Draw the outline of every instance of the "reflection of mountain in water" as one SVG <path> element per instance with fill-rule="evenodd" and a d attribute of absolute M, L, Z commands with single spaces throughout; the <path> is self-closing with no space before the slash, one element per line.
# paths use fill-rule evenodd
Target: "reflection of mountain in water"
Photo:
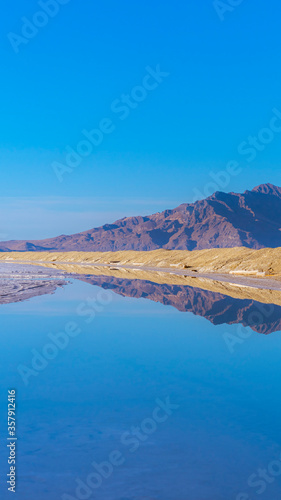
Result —
<path fill-rule="evenodd" d="M 41 295 L 54 293 L 57 288 L 67 284 L 66 277 L 78 279 L 84 282 L 110 290 L 124 297 L 143 298 L 171 306 L 182 312 L 191 312 L 207 319 L 215 325 L 224 324 L 240 324 L 251 327 L 256 332 L 266 334 L 281 330 L 281 306 L 261 303 L 250 299 L 239 299 L 217 292 L 180 284 L 161 284 L 142 279 L 126 279 L 112 276 L 64 273 L 55 269 L 44 269 L 44 274 L 41 267 L 20 266 L 15 270 L 14 266 L 6 264 L 0 268 L 0 304 L 5 304 L 22 301 Z"/>
<path fill-rule="evenodd" d="M 121 279 L 107 276 L 88 276 L 80 275 L 79 280 L 110 290 L 122 296 L 137 298 L 144 298 L 167 305 L 173 306 L 180 311 L 185 312 L 191 312 L 196 315 L 203 316 L 215 325 L 224 324 L 240 324 L 251 327 L 251 329 L 259 333 L 268 334 L 280 330 L 281 332 L 281 307 L 276 305 L 264 304 L 252 300 L 242 299 L 235 299 L 229 296 L 189 286 L 158 284 L 149 281 Z"/>

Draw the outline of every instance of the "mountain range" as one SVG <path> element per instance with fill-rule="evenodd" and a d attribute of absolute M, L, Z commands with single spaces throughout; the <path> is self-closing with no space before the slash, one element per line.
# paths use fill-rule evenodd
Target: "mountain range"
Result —
<path fill-rule="evenodd" d="M 270 184 L 262 184 L 249 191 L 248 190 L 241 194 L 232 192 L 226 193 L 218 191 L 204 200 L 200 200 L 190 204 L 182 204 L 176 208 L 163 211 L 152 215 L 131 217 L 126 217 L 115 222 L 72 235 L 63 235 L 43 240 L 23 241 L 13 240 L 0 243 L 0 251 L 87 251 L 152 250 L 163 248 L 172 250 L 197 250 L 211 248 L 229 248 L 242 246 L 257 249 L 268 247 L 281 247 L 281 188 Z"/>

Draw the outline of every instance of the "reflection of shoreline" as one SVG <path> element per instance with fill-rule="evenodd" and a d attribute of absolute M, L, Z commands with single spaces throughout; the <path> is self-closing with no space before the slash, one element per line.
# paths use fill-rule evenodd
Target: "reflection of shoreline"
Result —
<path fill-rule="evenodd" d="M 116 268 L 101 265 L 97 266 L 93 265 L 78 265 L 74 263 L 64 263 L 60 262 L 50 263 L 46 263 L 30 262 L 30 265 L 36 265 L 44 268 L 55 269 L 69 273 L 79 275 L 108 276 L 123 279 L 130 279 L 144 281 L 148 281 L 160 284 L 178 285 L 194 287 L 229 296 L 236 299 L 241 299 L 252 300 L 263 303 L 281 305 L 281 282 L 272 280 L 260 280 L 254 277 L 251 281 L 251 286 L 248 285 L 250 278 L 240 277 L 233 277 L 215 274 L 195 275 L 187 274 L 187 271 L 181 273 L 162 270 L 149 271 L 144 269 Z M 263 288 L 267 285 L 273 288 Z"/>
<path fill-rule="evenodd" d="M 38 296 L 50 294 L 54 294 L 59 287 L 63 287 L 67 282 L 62 274 L 49 270 L 43 274 L 42 269 L 35 267 L 35 268 L 25 265 L 15 268 L 15 266 L 10 264 L 0 264 L 0 303 L 1 305 L 25 301 Z"/>
<path fill-rule="evenodd" d="M 26 279 L 22 278 L 20 279 L 15 279 L 7 281 L 7 279 L 1 280 L 0 278 L 0 304 L 8 304 L 18 302 L 22 302 L 30 299 L 36 297 L 43 295 L 52 294 L 56 292 L 57 288 L 64 286 L 67 282 L 63 280 L 58 280 L 52 279 L 48 280 L 40 279 L 32 279 L 30 278 Z"/>
<path fill-rule="evenodd" d="M 114 270 L 106 269 L 107 275 L 103 274 L 105 269 L 91 267 L 92 274 L 88 274 L 88 267 L 83 267 L 81 272 L 81 267 L 70 265 L 64 266 L 60 264 L 60 274 L 56 264 L 44 265 L 46 271 L 42 272 L 42 266 L 15 266 L 11 264 L 8 267 L 7 277 L 1 280 L 0 275 L 0 303 L 4 304 L 21 301 L 43 294 L 54 293 L 57 287 L 65 285 L 66 281 L 60 280 L 63 269 L 65 280 L 69 277 L 109 290 L 124 297 L 148 299 L 166 306 L 171 306 L 182 312 L 189 312 L 205 318 L 215 325 L 228 324 L 240 324 L 246 326 L 259 333 L 266 334 L 281 330 L 281 306 L 250 298 L 241 297 L 240 290 L 234 287 L 236 296 L 232 297 L 226 290 L 227 283 L 221 283 L 199 278 L 191 278 L 186 279 L 182 276 L 173 276 L 161 272 L 155 273 L 146 273 L 150 279 L 139 279 L 139 272 Z M 177 280 L 177 283 L 164 283 L 164 279 Z M 206 288 L 215 286 L 217 291 Z M 192 287 L 186 283 L 191 279 Z M 261 293 L 268 292 L 265 290 L 257 290 Z M 7 279 L 12 273 L 14 277 L 11 279 Z M 118 276 L 111 274 L 116 272 Z M 48 269 L 49 265 L 53 269 Z"/>

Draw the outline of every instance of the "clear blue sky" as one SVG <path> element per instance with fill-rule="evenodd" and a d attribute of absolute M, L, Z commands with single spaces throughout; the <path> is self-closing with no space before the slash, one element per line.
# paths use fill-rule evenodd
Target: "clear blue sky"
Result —
<path fill-rule="evenodd" d="M 251 162 L 248 155 L 240 155 L 237 146 L 270 125 L 274 108 L 281 110 L 281 69 L 280 2 L 273 0 L 268 4 L 260 0 L 242 0 L 239 5 L 224 13 L 224 20 L 220 20 L 211 0 L 200 0 L 164 2 L 144 0 L 140 2 L 123 1 L 81 2 L 70 0 L 51 18 L 37 18 L 45 24 L 32 38 L 16 39 L 17 54 L 12 46 L 10 32 L 22 36 L 25 22 L 22 18 L 32 19 L 42 8 L 35 0 L 12 0 L 3 7 L 0 21 L 2 74 L 0 149 L 1 168 L 0 239 L 19 238 L 34 238 L 79 231 L 125 216 L 151 213 L 194 200 L 195 192 L 204 193 L 207 184 L 211 181 L 210 172 L 224 171 L 229 160 L 238 160 L 241 173 L 231 176 L 223 191 L 243 191 L 263 182 L 281 183 L 280 176 L 281 132 L 275 131 Z M 74 148 L 84 138 L 81 131 L 96 128 L 104 118 L 110 119 L 114 130 L 101 141 L 76 169 L 63 175 L 63 182 L 58 181 L 52 166 L 55 161 L 65 163 L 66 146 Z M 126 119 L 120 120 L 121 114 L 112 110 L 112 103 L 120 100 L 123 94 L 141 95 L 134 88 L 141 85 L 149 67 L 154 70 L 159 63 L 162 72 L 169 73 L 155 89 L 147 91 L 147 96 L 131 109 Z"/>

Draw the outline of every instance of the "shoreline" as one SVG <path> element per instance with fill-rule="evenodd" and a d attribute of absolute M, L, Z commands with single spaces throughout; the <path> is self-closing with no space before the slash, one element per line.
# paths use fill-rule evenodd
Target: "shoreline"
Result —
<path fill-rule="evenodd" d="M 17 253 L 16 258 L 5 259 L 0 253 L 0 264 L 39 266 L 39 267 L 52 270 L 63 271 L 66 277 L 71 277 L 75 278 L 84 275 L 103 276 L 112 277 L 125 280 L 137 280 L 148 281 L 160 284 L 188 286 L 221 294 L 230 296 L 237 299 L 248 299 L 263 303 L 281 305 L 281 280 L 277 277 L 273 275 L 269 277 L 227 273 L 220 273 L 216 271 L 208 272 L 196 272 L 190 269 L 185 268 L 152 266 L 142 265 L 139 261 L 138 265 L 122 264 L 113 263 L 97 262 L 96 255 L 94 262 L 85 261 L 83 262 L 76 262 L 77 255 L 68 254 L 68 260 L 64 260 L 67 254 L 52 254 L 40 253 L 41 258 L 44 254 L 44 259 L 35 260 L 37 256 L 32 252 L 27 252 L 24 260 L 21 253 Z M 27 260 L 31 253 L 33 257 L 33 260 Z M 51 255 L 53 256 L 52 260 L 46 260 Z"/>
<path fill-rule="evenodd" d="M 164 249 L 149 251 L 127 251 L 105 252 L 56 252 L 44 251 L 38 252 L 34 251 L 22 252 L 0 252 L 0 262 L 58 263 L 84 265 L 100 265 L 119 268 L 142 269 L 173 271 L 187 272 L 205 274 L 214 273 L 235 276 L 247 276 L 251 278 L 270 278 L 281 279 L 281 248 L 267 248 L 256 250 L 243 247 L 233 248 L 216 248 L 192 251 L 182 250 L 168 250 Z"/>
<path fill-rule="evenodd" d="M 234 286 L 236 285 L 240 287 L 250 288 L 267 289 L 281 291 L 281 279 L 274 275 L 270 276 L 266 275 L 263 276 L 251 274 L 242 274 L 232 272 L 228 273 L 219 273 L 215 271 L 211 271 L 203 273 L 186 269 L 181 269 L 171 268 L 128 265 L 116 265 L 104 263 L 93 263 L 76 261 L 56 261 L 14 260 L 0 260 L 0 264 L 9 264 L 32 265 L 56 269 L 62 269 L 62 267 L 70 267 L 79 268 L 79 272 L 83 268 L 88 270 L 96 268 L 105 268 L 112 272 L 125 270 L 143 273 L 156 273 L 159 275 L 172 275 L 187 278 L 218 281 L 225 282 Z M 77 274 L 75 270 L 73 274 Z"/>

